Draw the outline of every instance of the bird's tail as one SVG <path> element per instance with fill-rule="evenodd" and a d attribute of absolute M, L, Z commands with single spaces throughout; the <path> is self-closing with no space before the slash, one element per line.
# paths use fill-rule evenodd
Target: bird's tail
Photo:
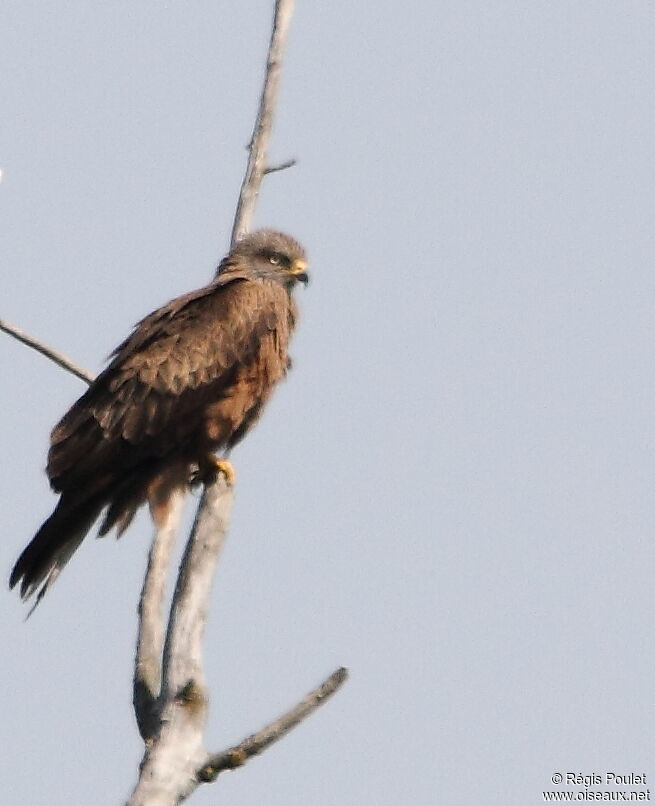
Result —
<path fill-rule="evenodd" d="M 63 493 L 53 513 L 42 525 L 34 537 L 17 560 L 10 577 L 11 589 L 20 582 L 20 593 L 24 601 L 36 593 L 35 608 L 80 544 L 106 504 L 106 495 L 94 495 L 80 503 L 79 499 L 71 501 L 69 495 Z"/>

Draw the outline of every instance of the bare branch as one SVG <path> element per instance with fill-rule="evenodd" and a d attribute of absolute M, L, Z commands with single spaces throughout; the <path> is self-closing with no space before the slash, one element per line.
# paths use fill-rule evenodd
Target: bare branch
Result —
<path fill-rule="evenodd" d="M 202 639 L 215 567 L 228 530 L 233 496 L 232 485 L 222 472 L 206 484 L 180 567 L 162 652 L 161 603 L 175 524 L 161 523 L 151 553 L 140 608 L 139 640 L 134 685 L 134 700 L 140 732 L 146 743 L 139 779 L 127 806 L 159 806 L 182 803 L 200 783 L 212 781 L 225 769 L 233 769 L 267 748 L 309 715 L 341 686 L 348 674 L 344 668 L 339 669 L 291 710 L 265 728 L 224 753 L 208 755 L 203 745 L 203 734 L 208 708 L 208 701 L 202 661 Z M 263 176 L 293 166 L 295 159 L 277 166 L 266 166 L 267 152 L 278 89 L 282 57 L 293 7 L 293 0 L 277 0 L 260 105 L 250 145 L 248 163 L 239 198 L 232 234 L 232 245 L 249 230 Z"/>
<path fill-rule="evenodd" d="M 294 158 L 290 159 L 277 165 L 270 166 L 266 167 L 263 173 L 264 175 L 268 175 L 277 172 L 289 169 L 297 164 L 297 160 Z"/>
<path fill-rule="evenodd" d="M 249 148 L 249 158 L 238 201 L 231 239 L 232 245 L 250 230 L 259 191 L 266 168 L 266 160 L 273 120 L 273 116 L 278 94 L 283 55 L 286 45 L 287 37 L 294 4 L 293 0 L 276 0 L 272 31 L 268 53 L 266 74 L 258 111 Z"/>
<path fill-rule="evenodd" d="M 65 369 L 90 385 L 95 377 L 73 362 L 64 355 L 54 350 L 35 338 L 18 328 L 4 320 L 0 320 L 0 330 L 12 336 L 24 344 L 39 352 L 61 367 Z"/>
<path fill-rule="evenodd" d="M 258 732 L 250 736 L 234 747 L 210 757 L 198 772 L 198 780 L 202 782 L 213 782 L 221 772 L 242 766 L 252 757 L 262 752 L 305 719 L 336 692 L 349 676 L 346 667 L 340 667 L 292 709 Z"/>
<path fill-rule="evenodd" d="M 202 745 L 203 731 L 208 707 L 202 663 L 202 637 L 215 566 L 228 529 L 233 496 L 232 489 L 223 474 L 218 474 L 214 482 L 206 484 L 198 512 L 182 561 L 172 605 L 163 657 L 162 688 L 159 703 L 159 728 L 153 741 L 147 743 L 138 781 L 127 806 L 161 806 L 180 803 L 188 797 L 198 785 L 197 772 L 207 754 Z"/>
<path fill-rule="evenodd" d="M 163 608 L 168 570 L 182 512 L 184 498 L 179 488 L 171 495 L 166 513 L 161 522 L 155 516 L 156 530 L 151 547 L 138 610 L 138 631 L 133 688 L 133 702 L 139 731 L 144 741 L 149 741 L 154 735 L 158 727 L 158 701 L 161 683 L 161 669 L 165 632 Z"/>
<path fill-rule="evenodd" d="M 234 491 L 223 473 L 218 473 L 214 481 L 206 484 L 203 493 L 190 537 L 181 563 L 179 575 L 173 599 L 164 652 L 162 697 L 175 697 L 189 681 L 195 681 L 197 685 L 204 681 L 202 666 L 202 637 L 215 567 L 228 530 Z"/>

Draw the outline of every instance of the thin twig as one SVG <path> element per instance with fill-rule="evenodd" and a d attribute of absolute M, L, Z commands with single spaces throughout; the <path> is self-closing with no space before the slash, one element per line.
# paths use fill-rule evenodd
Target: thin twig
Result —
<path fill-rule="evenodd" d="M 289 169 L 297 164 L 297 160 L 295 158 L 291 158 L 291 159 L 276 165 L 266 167 L 263 172 L 264 175 L 268 175 L 277 172 Z"/>
<path fill-rule="evenodd" d="M 198 780 L 202 782 L 213 782 L 221 772 L 239 767 L 277 741 L 307 717 L 335 693 L 349 676 L 346 667 L 341 667 L 302 700 L 298 705 L 258 732 L 250 736 L 234 747 L 210 757 L 198 772 Z"/>
<path fill-rule="evenodd" d="M 272 32 L 269 46 L 265 78 L 259 108 L 252 135 L 247 166 L 238 201 L 231 239 L 232 246 L 250 230 L 261 182 L 266 170 L 266 158 L 273 120 L 273 116 L 278 94 L 283 55 L 286 45 L 287 37 L 294 4 L 293 0 L 276 0 Z"/>
<path fill-rule="evenodd" d="M 91 384 L 95 377 L 62 354 L 49 347 L 43 343 L 5 320 L 0 320 L 0 329 L 18 340 L 29 347 L 37 351 L 58 365 L 87 383 Z"/>

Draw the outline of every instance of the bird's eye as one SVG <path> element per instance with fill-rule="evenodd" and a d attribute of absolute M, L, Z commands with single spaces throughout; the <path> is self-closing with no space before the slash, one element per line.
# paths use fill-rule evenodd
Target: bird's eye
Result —
<path fill-rule="evenodd" d="M 274 265 L 279 265 L 281 262 L 281 258 L 279 254 L 274 253 L 269 256 L 269 262 Z"/>

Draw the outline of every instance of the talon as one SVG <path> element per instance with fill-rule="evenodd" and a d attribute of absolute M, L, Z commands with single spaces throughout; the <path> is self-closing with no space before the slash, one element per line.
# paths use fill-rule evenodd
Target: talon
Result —
<path fill-rule="evenodd" d="M 198 460 L 198 470 L 192 473 L 190 481 L 191 486 L 203 483 L 208 483 L 214 480 L 219 473 L 223 474 L 229 486 L 234 486 L 236 479 L 236 475 L 233 465 L 228 461 L 224 459 L 219 459 L 213 454 L 207 454 Z"/>
<path fill-rule="evenodd" d="M 236 481 L 236 474 L 232 463 L 227 460 L 219 459 L 212 457 L 215 469 L 215 472 L 222 473 L 225 477 L 228 486 L 233 486 Z"/>

